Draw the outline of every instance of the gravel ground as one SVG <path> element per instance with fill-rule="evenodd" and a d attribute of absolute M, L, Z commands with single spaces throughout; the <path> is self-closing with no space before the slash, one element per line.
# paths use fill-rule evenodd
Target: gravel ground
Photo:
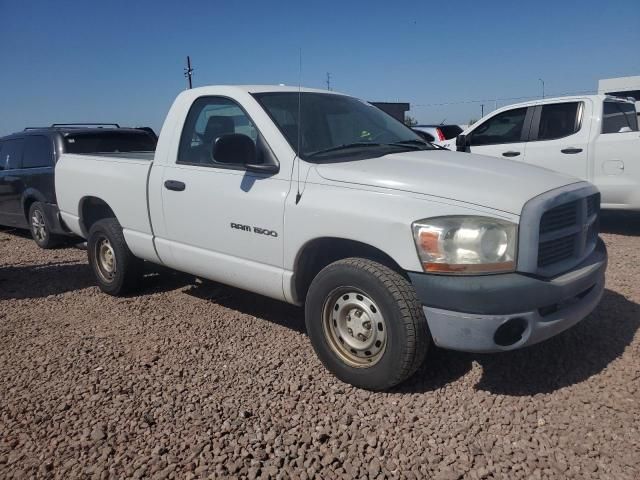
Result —
<path fill-rule="evenodd" d="M 557 478 L 640 479 L 640 217 L 614 216 L 603 221 L 610 258 L 605 297 L 595 313 L 572 329 L 543 344 L 516 352 L 497 355 L 473 355 L 431 349 L 424 366 L 411 381 L 389 393 L 362 392 L 340 382 L 322 369 L 305 334 L 302 310 L 267 299 L 158 268 L 149 272 L 140 296 L 116 299 L 100 293 L 93 283 L 84 251 L 75 248 L 41 251 L 24 234 L 0 230 L 0 478 L 238 478 Z"/>

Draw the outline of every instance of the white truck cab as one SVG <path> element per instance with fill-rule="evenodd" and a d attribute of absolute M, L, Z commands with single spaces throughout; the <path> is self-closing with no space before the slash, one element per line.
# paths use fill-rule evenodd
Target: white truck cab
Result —
<path fill-rule="evenodd" d="M 459 135 L 457 141 L 457 150 L 509 159 L 550 169 L 590 181 L 597 186 L 602 195 L 602 209 L 640 210 L 640 136 L 634 102 L 617 97 L 602 95 L 582 96 L 551 98 L 503 107 L 484 117 Z"/>
<path fill-rule="evenodd" d="M 430 345 L 468 351 L 491 352 L 510 350 L 542 341 L 574 325 L 593 310 L 602 296 L 607 257 L 603 242 L 598 237 L 599 191 L 588 182 L 531 166 L 436 149 L 399 122 L 368 103 L 349 96 L 320 90 L 264 86 L 212 86 L 185 91 L 177 97 L 164 123 L 155 153 L 87 155 L 64 154 L 56 165 L 56 191 L 63 220 L 73 232 L 87 238 L 89 261 L 101 290 L 116 296 L 137 287 L 145 260 L 305 307 L 307 334 L 324 365 L 342 380 L 366 389 L 386 389 L 406 379 L 420 366 Z"/>

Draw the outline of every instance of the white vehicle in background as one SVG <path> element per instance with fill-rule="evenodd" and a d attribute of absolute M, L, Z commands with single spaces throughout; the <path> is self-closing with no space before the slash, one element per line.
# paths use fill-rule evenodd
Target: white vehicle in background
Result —
<path fill-rule="evenodd" d="M 456 137 L 464 130 L 461 126 L 453 124 L 439 124 L 437 125 L 416 125 L 411 127 L 417 134 L 427 141 L 451 150 L 455 150 L 456 146 L 455 141 Z"/>
<path fill-rule="evenodd" d="M 460 134 L 457 140 L 457 150 L 509 159 L 544 167 L 590 181 L 598 187 L 601 192 L 602 209 L 640 210 L 640 136 L 634 101 L 603 95 L 582 96 L 553 98 L 511 105 L 498 109 L 482 119 Z"/>

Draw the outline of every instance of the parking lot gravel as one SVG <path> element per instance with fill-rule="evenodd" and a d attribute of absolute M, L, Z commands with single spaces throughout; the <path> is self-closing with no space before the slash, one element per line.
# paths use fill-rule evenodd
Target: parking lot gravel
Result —
<path fill-rule="evenodd" d="M 495 355 L 476 355 L 431 349 L 425 364 L 410 381 L 387 393 L 370 393 L 343 384 L 324 370 L 306 337 L 302 310 L 269 299 L 150 266 L 142 289 L 137 296 L 114 298 L 98 292 L 81 248 L 40 251 L 26 235 L 6 229 L 0 232 L 0 478 L 324 478 L 436 478 L 441 479 L 519 478 L 640 479 L 640 217 L 613 216 L 602 221 L 610 257 L 606 293 L 597 311 L 573 328 L 548 342 L 519 351 Z"/>

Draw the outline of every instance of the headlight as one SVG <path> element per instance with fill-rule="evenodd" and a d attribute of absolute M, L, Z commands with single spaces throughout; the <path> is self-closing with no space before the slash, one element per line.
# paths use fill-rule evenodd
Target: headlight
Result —
<path fill-rule="evenodd" d="M 412 228 L 418 254 L 425 272 L 457 274 L 495 273 L 514 271 L 516 262 L 517 224 L 493 218 L 474 216 L 452 216 L 420 220 L 413 223 Z"/>

